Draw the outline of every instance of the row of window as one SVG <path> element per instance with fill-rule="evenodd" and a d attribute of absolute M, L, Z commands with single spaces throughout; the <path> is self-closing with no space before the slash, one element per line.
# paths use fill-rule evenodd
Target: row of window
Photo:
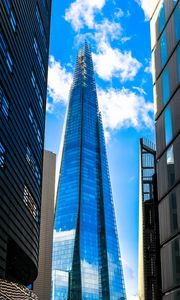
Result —
<path fill-rule="evenodd" d="M 46 38 L 43 24 L 40 14 L 38 6 L 36 6 L 36 16 L 39 26 L 41 34 L 43 39 L 44 45 L 46 48 Z"/>
<path fill-rule="evenodd" d="M 7 99 L 1 86 L 0 87 L 0 112 L 2 112 L 5 118 L 8 119 L 9 111 L 9 103 Z"/>
<path fill-rule="evenodd" d="M 160 39 L 160 44 L 161 62 L 161 67 L 163 68 L 167 61 L 168 57 L 167 42 L 166 31 L 164 31 Z M 177 6 L 174 13 L 175 32 L 176 37 L 176 41 L 177 43 L 180 39 L 180 14 L 179 7 Z"/>
<path fill-rule="evenodd" d="M 37 165 L 37 163 L 31 150 L 29 146 L 27 146 L 26 151 L 26 159 L 30 167 L 36 178 L 39 185 L 40 185 L 41 179 L 41 177 L 39 169 Z"/>
<path fill-rule="evenodd" d="M 37 82 L 37 80 L 33 71 L 32 70 L 31 77 L 31 81 L 36 94 L 39 101 L 40 108 L 42 109 L 43 105 L 43 102 L 39 86 Z"/>
<path fill-rule="evenodd" d="M 39 212 L 36 204 L 29 190 L 25 184 L 24 189 L 24 193 L 23 200 L 28 209 L 35 220 L 38 222 Z"/>
<path fill-rule="evenodd" d="M 11 25 L 15 33 L 17 25 L 15 16 L 11 5 L 10 0 L 3 0 L 4 5 L 6 9 L 6 11 L 8 15 Z"/>
<path fill-rule="evenodd" d="M 42 56 L 40 51 L 39 46 L 37 42 L 36 37 L 34 37 L 34 46 L 35 52 L 37 56 L 38 61 L 40 66 L 42 75 L 44 80 L 45 80 L 45 69 L 43 63 Z"/>
<path fill-rule="evenodd" d="M 5 60 L 6 62 L 10 72 L 14 71 L 13 70 L 13 62 L 10 52 L 9 53 L 8 48 L 7 46 L 4 38 L 2 32 L 0 32 L 0 49 L 3 54 L 5 58 Z"/>
<path fill-rule="evenodd" d="M 36 136 L 41 148 L 42 148 L 42 139 L 40 130 L 36 120 L 33 112 L 30 106 L 29 108 L 29 118 L 34 129 Z"/>

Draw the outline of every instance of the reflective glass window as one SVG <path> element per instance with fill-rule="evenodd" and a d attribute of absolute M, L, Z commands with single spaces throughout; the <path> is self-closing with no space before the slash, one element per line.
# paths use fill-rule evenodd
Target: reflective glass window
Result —
<path fill-rule="evenodd" d="M 30 167 L 36 178 L 39 185 L 40 185 L 41 176 L 40 173 L 39 168 L 38 168 L 36 160 L 32 152 L 32 151 L 29 146 L 27 146 L 26 151 L 26 159 Z"/>
<path fill-rule="evenodd" d="M 163 2 L 159 13 L 159 33 L 161 33 L 165 25 L 166 20 L 165 19 L 165 7 Z"/>
<path fill-rule="evenodd" d="M 177 49 L 177 53 L 178 67 L 178 77 L 180 83 L 180 44 Z"/>
<path fill-rule="evenodd" d="M 38 222 L 38 215 L 39 215 L 37 206 L 34 199 L 26 185 L 24 187 L 24 191 L 23 200 L 29 211 L 35 220 Z"/>
<path fill-rule="evenodd" d="M 166 108 L 164 113 L 165 125 L 165 131 L 166 145 L 169 144 L 169 143 L 172 139 L 173 135 L 172 126 L 172 119 L 170 106 L 166 106 L 168 107 Z"/>
<path fill-rule="evenodd" d="M 167 103 L 170 97 L 170 84 L 169 77 L 168 68 L 166 67 L 163 72 L 162 75 L 162 92 L 164 106 Z"/>
<path fill-rule="evenodd" d="M 8 14 L 11 25 L 14 31 L 16 31 L 16 19 L 14 14 L 13 9 L 11 5 L 10 0 L 3 0 L 4 5 L 6 9 L 7 13 Z"/>
<path fill-rule="evenodd" d="M 167 45 L 166 32 L 164 31 L 161 37 L 160 42 L 161 59 L 161 64 L 162 68 L 164 66 L 166 62 L 168 57 L 167 52 Z"/>
<path fill-rule="evenodd" d="M 173 283 L 175 284 L 179 284 L 180 280 L 180 240 L 178 239 L 176 239 L 172 241 L 172 265 L 173 271 L 172 269 L 173 273 Z"/>
<path fill-rule="evenodd" d="M 0 110 L 3 114 L 6 119 L 8 119 L 9 111 L 9 103 L 7 99 L 1 86 L 0 87 Z"/>
<path fill-rule="evenodd" d="M 5 149 L 2 143 L 0 141 L 0 168 L 3 168 L 5 163 Z"/>
<path fill-rule="evenodd" d="M 177 43 L 180 39 L 180 10 L 178 6 L 177 6 L 174 13 L 175 28 L 176 38 Z"/>
<path fill-rule="evenodd" d="M 177 205 L 177 201 L 176 194 L 177 193 L 173 192 L 169 195 L 169 207 L 170 219 L 170 223 L 171 233 L 174 234 L 178 229 L 178 222 Z"/>
<path fill-rule="evenodd" d="M 174 158 L 174 154 L 173 145 L 171 145 L 168 149 L 166 154 L 167 162 L 167 168 L 168 180 L 168 184 L 170 188 L 175 182 L 175 173 Z"/>

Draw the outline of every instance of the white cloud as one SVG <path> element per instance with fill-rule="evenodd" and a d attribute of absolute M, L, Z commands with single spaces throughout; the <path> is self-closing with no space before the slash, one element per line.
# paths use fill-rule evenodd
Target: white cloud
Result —
<path fill-rule="evenodd" d="M 143 10 L 145 15 L 145 19 L 148 20 L 151 16 L 153 12 L 153 10 L 154 10 L 157 3 L 157 0 L 136 0 L 137 3 L 141 6 Z"/>
<path fill-rule="evenodd" d="M 53 104 L 58 103 L 56 102 L 61 102 L 66 104 L 68 100 L 70 88 L 72 81 L 72 74 L 69 72 L 63 67 L 62 67 L 60 62 L 55 60 L 54 56 L 50 56 L 49 60 L 48 77 L 48 96 L 52 98 L 53 102 L 54 103 L 47 103 L 47 110 L 52 112 L 53 108 Z"/>
<path fill-rule="evenodd" d="M 112 88 L 106 91 L 100 88 L 98 91 L 98 97 L 100 109 L 102 113 L 105 130 L 114 130 L 118 129 L 123 128 L 133 127 L 137 129 L 141 129 L 143 127 L 148 127 L 152 129 L 154 121 L 152 116 L 153 114 L 153 103 L 144 101 L 146 100 L 142 95 L 138 95 L 134 92 L 127 89 L 123 88 L 119 90 Z"/>
<path fill-rule="evenodd" d="M 144 90 L 143 88 L 135 86 L 133 86 L 133 89 L 138 91 L 141 95 L 146 95 L 147 94 Z"/>
<path fill-rule="evenodd" d="M 149 73 L 152 74 L 152 61 L 151 60 L 147 63 L 149 64 L 145 67 L 144 71 L 145 73 Z"/>
<path fill-rule="evenodd" d="M 93 28 L 94 26 L 94 20 L 95 14 L 101 10 L 105 4 L 105 0 L 77 0 L 72 3 L 68 9 L 66 9 L 65 18 L 65 20 L 70 22 L 72 26 L 75 31 L 78 31 L 84 27 L 84 25 L 88 26 L 89 28 Z"/>
<path fill-rule="evenodd" d="M 121 38 L 121 42 L 124 43 L 132 39 L 132 37 L 125 36 Z"/>
<path fill-rule="evenodd" d="M 101 23 L 95 23 L 94 25 L 95 33 L 94 38 L 97 43 L 99 43 L 101 40 L 101 44 L 104 40 L 104 42 L 110 40 L 112 41 L 118 39 L 122 32 L 122 28 L 119 22 L 112 22 L 110 21 L 106 18 L 105 17 Z"/>
<path fill-rule="evenodd" d="M 139 70 L 141 66 L 141 64 L 137 59 L 133 58 L 131 51 L 127 51 L 123 52 L 116 48 L 112 48 L 107 42 L 103 42 L 98 45 L 97 53 L 93 53 L 93 58 L 95 69 L 95 70 L 99 76 L 101 78 L 108 81 L 112 79 L 112 77 L 119 77 L 121 81 L 132 80 L 133 80 Z"/>

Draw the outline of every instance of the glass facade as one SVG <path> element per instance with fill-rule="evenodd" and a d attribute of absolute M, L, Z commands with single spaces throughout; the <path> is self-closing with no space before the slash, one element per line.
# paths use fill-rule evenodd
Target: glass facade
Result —
<path fill-rule="evenodd" d="M 124 300 L 126 299 L 118 240 L 117 235 L 112 197 L 104 138 L 101 116 L 99 112 L 90 47 L 86 42 L 84 47 L 80 49 L 77 59 L 73 83 L 71 87 L 65 134 L 58 189 L 54 230 L 53 248 L 52 287 L 52 300 L 67 299 L 77 300 L 86 299 L 101 299 Z"/>

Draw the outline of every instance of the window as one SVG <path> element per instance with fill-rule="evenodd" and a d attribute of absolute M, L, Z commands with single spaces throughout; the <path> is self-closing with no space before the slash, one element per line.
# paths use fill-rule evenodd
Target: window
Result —
<path fill-rule="evenodd" d="M 164 105 L 167 103 L 170 97 L 170 93 L 169 78 L 168 68 L 166 67 L 163 72 L 162 75 L 162 89 L 163 101 Z"/>
<path fill-rule="evenodd" d="M 170 222 L 171 232 L 174 233 L 178 230 L 178 216 L 177 203 L 176 194 L 177 193 L 173 192 L 169 195 L 169 204 Z"/>
<path fill-rule="evenodd" d="M 45 71 L 43 63 L 42 58 L 38 44 L 36 39 L 34 36 L 34 46 L 35 52 L 37 56 L 38 61 L 40 66 L 42 75 L 45 81 Z"/>
<path fill-rule="evenodd" d="M 10 3 L 10 0 L 3 0 L 4 5 L 5 7 L 10 20 L 11 25 L 14 31 L 16 31 L 16 21 L 14 13 L 12 7 Z"/>
<path fill-rule="evenodd" d="M 32 110 L 30 106 L 29 109 L 29 118 L 31 122 L 36 135 L 38 141 L 41 148 L 42 148 L 42 139 L 40 130 L 34 115 L 33 111 Z"/>
<path fill-rule="evenodd" d="M 7 47 L 6 43 L 2 34 L 2 32 L 0 32 L 0 45 L 1 51 L 2 51 L 5 58 L 7 64 L 10 71 L 11 73 L 13 69 L 13 61 Z"/>
<path fill-rule="evenodd" d="M 178 6 L 177 6 L 174 13 L 175 30 L 176 38 L 177 43 L 180 39 L 180 11 Z"/>
<path fill-rule="evenodd" d="M 4 94 L 2 87 L 0 85 L 0 110 L 3 114 L 6 119 L 8 119 L 9 111 L 9 103 L 7 99 Z"/>
<path fill-rule="evenodd" d="M 37 84 L 37 80 L 33 71 L 32 72 L 31 77 L 31 81 L 34 88 L 36 94 L 39 101 L 40 108 L 42 109 L 43 105 L 43 102 L 39 87 L 38 82 Z"/>
<path fill-rule="evenodd" d="M 35 220 L 38 222 L 38 216 L 39 214 L 37 206 L 30 192 L 29 191 L 29 190 L 25 184 L 24 189 L 24 193 L 23 200 L 29 211 Z"/>
<path fill-rule="evenodd" d="M 168 55 L 167 54 L 167 43 L 166 36 L 166 32 L 164 31 L 161 37 L 160 42 L 161 59 L 161 66 L 162 68 L 165 64 L 167 60 Z"/>
<path fill-rule="evenodd" d="M 171 111 L 170 106 L 166 106 L 168 107 L 166 108 L 164 113 L 165 123 L 165 131 L 166 145 L 169 144 L 172 139 L 173 135 L 172 128 L 172 122 Z"/>
<path fill-rule="evenodd" d="M 3 0 L 4 5 L 8 14 L 9 16 L 10 14 L 11 9 L 10 0 Z"/>
<path fill-rule="evenodd" d="M 41 179 L 40 172 L 33 154 L 29 146 L 27 146 L 26 153 L 26 159 L 29 165 L 37 180 L 39 185 L 40 185 Z"/>
<path fill-rule="evenodd" d="M 11 25 L 15 33 L 16 29 L 16 20 L 13 12 L 11 9 L 10 19 Z"/>
<path fill-rule="evenodd" d="M 177 49 L 177 59 L 178 63 L 177 61 L 178 69 L 178 78 L 180 83 L 180 44 Z"/>
<path fill-rule="evenodd" d="M 40 14 L 38 7 L 37 5 L 36 10 L 36 15 L 40 30 L 43 40 L 45 48 L 46 46 L 46 38 L 44 29 L 42 20 Z"/>
<path fill-rule="evenodd" d="M 159 33 L 161 33 L 165 25 L 166 20 L 165 19 L 165 7 L 163 2 L 159 13 Z"/>
<path fill-rule="evenodd" d="M 5 149 L 2 143 L 0 141 L 0 168 L 4 168 L 5 160 Z"/>
<path fill-rule="evenodd" d="M 171 145 L 168 149 L 166 154 L 167 164 L 167 168 L 168 180 L 168 184 L 170 188 L 175 182 L 175 173 L 174 158 L 174 154 L 173 145 Z"/>

